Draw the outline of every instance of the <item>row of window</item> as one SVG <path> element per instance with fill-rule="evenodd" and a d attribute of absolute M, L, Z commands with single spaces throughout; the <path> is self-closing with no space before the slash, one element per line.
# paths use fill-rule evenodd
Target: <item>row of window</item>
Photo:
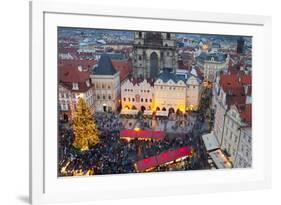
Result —
<path fill-rule="evenodd" d="M 65 93 L 59 92 L 59 98 L 72 98 L 70 97 L 75 98 L 75 94 L 70 94 L 66 92 Z"/>
<path fill-rule="evenodd" d="M 124 89 L 125 92 L 133 92 L 133 89 Z M 145 92 L 149 93 L 151 91 L 149 90 L 141 90 L 141 92 Z"/>
<path fill-rule="evenodd" d="M 135 102 L 135 98 L 125 98 L 124 96 L 123 101 L 126 101 L 131 102 L 129 101 Z M 152 102 L 152 99 L 147 99 L 141 98 L 140 101 L 143 102 L 149 102 L 147 101 Z"/>
<path fill-rule="evenodd" d="M 100 84 L 94 84 L 94 87 L 97 89 L 101 89 L 99 88 L 106 89 L 104 88 L 111 89 L 111 85 L 107 85 L 103 84 L 100 86 Z"/>
<path fill-rule="evenodd" d="M 106 99 L 111 100 L 112 99 L 111 95 L 108 95 L 106 98 L 106 95 L 101 95 L 103 96 L 97 95 L 96 96 L 97 101 L 98 100 L 103 99 L 104 100 L 108 100 Z"/>

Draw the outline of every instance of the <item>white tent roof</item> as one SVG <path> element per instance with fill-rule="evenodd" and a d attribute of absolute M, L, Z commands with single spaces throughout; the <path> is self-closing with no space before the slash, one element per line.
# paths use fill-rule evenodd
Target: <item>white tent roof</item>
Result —
<path fill-rule="evenodd" d="M 144 113 L 142 114 L 147 115 L 152 115 L 153 111 L 149 110 L 144 110 Z"/>
<path fill-rule="evenodd" d="M 168 116 L 169 112 L 167 111 L 157 111 L 156 114 L 156 116 Z"/>
<path fill-rule="evenodd" d="M 224 155 L 220 149 L 217 149 L 217 150 L 210 152 L 209 153 L 210 156 L 217 167 L 219 169 L 227 168 L 231 168 L 232 167 L 231 163 L 227 160 L 226 156 Z"/>
<path fill-rule="evenodd" d="M 219 144 L 215 135 L 212 132 L 204 135 L 202 135 L 202 137 L 203 141 L 207 151 L 214 150 L 219 148 Z"/>
<path fill-rule="evenodd" d="M 122 109 L 120 114 L 127 115 L 137 115 L 138 114 L 138 110 L 124 109 Z"/>

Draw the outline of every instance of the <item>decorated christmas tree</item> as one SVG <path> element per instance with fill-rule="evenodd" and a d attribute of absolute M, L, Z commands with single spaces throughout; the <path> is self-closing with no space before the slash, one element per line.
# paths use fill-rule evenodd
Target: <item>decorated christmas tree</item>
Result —
<path fill-rule="evenodd" d="M 89 107 L 83 98 L 79 98 L 79 100 L 75 110 L 72 114 L 73 124 L 74 139 L 73 146 L 76 148 L 81 150 L 81 151 L 90 149 L 89 148 L 89 146 L 99 143 L 99 132 L 96 127 L 95 123 L 93 119 L 92 113 Z"/>

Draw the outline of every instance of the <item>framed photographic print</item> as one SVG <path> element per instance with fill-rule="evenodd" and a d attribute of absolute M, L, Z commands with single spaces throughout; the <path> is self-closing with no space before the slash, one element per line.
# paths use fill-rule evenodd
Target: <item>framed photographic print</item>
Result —
<path fill-rule="evenodd" d="M 108 7 L 89 4 L 51 2 L 39 1 L 30 3 L 30 41 L 31 45 L 30 80 L 30 199 L 32 204 L 152 196 L 244 190 L 270 187 L 271 181 L 271 128 L 270 124 L 271 114 L 270 104 L 271 98 L 271 63 L 270 59 L 271 41 L 271 17 L 245 15 L 151 9 Z"/>

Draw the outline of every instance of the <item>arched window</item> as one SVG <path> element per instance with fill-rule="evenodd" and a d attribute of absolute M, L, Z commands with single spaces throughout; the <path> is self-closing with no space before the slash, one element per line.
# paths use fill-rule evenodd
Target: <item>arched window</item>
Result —
<path fill-rule="evenodd" d="M 169 32 L 168 34 L 167 32 L 167 39 L 170 40 L 170 36 L 171 37 Z"/>

